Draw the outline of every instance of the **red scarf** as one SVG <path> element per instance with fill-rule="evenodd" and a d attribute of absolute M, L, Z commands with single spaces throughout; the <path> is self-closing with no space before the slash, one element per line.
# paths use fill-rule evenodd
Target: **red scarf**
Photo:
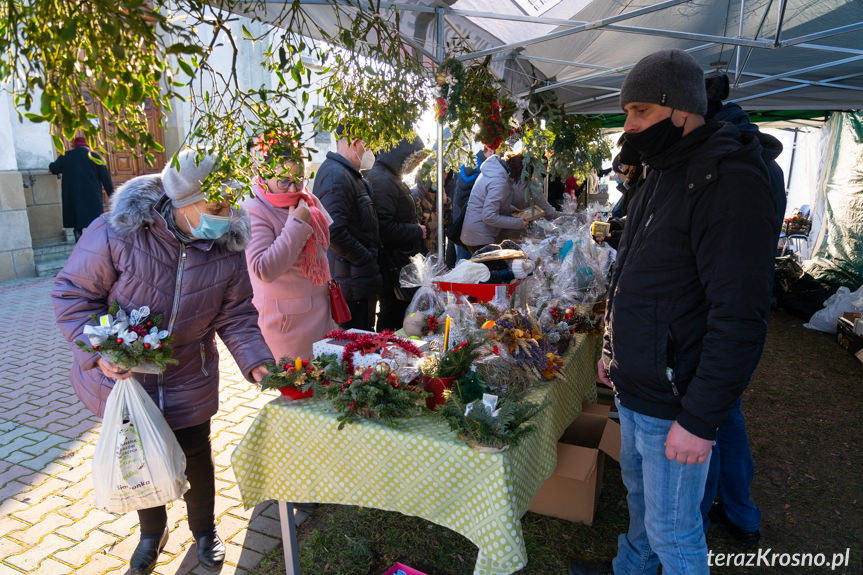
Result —
<path fill-rule="evenodd" d="M 329 226 L 329 220 L 318 198 L 305 189 L 299 192 L 285 193 L 270 193 L 264 181 L 259 177 L 256 182 L 258 187 L 257 194 L 276 208 L 287 208 L 296 207 L 301 199 L 305 200 L 311 215 L 311 220 L 309 224 L 313 230 L 313 235 L 309 237 L 301 253 L 300 262 L 303 275 L 311 280 L 314 285 L 325 285 L 331 278 L 326 253 L 330 245 Z"/>

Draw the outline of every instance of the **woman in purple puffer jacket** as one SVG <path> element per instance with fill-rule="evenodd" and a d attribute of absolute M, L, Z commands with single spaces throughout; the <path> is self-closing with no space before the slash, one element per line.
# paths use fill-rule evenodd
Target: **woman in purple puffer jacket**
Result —
<path fill-rule="evenodd" d="M 200 185 L 214 167 L 214 159 L 205 157 L 196 163 L 193 150 L 179 153 L 179 170 L 167 165 L 162 174 L 131 179 L 113 196 L 111 211 L 93 222 L 85 231 L 55 282 L 52 297 L 59 329 L 70 343 L 83 338 L 83 328 L 92 322 L 90 314 L 103 315 L 114 300 L 125 310 L 146 306 L 165 317 L 163 327 L 173 335 L 174 358 L 180 362 L 158 375 L 135 376 L 161 410 L 185 452 L 190 489 L 185 493 L 189 523 L 197 544 L 199 562 L 208 569 L 220 569 L 226 551 L 214 528 L 215 478 L 209 436 L 211 418 L 218 410 L 219 374 L 215 334 L 220 336 L 248 381 L 259 381 L 267 372 L 264 364 L 274 359 L 259 331 L 243 249 L 249 238 L 249 218 L 244 212 L 231 208 L 227 202 L 207 203 Z M 80 401 L 101 418 L 106 400 L 116 380 L 129 374 L 96 355 L 89 354 L 72 345 L 74 358 L 70 379 Z M 165 506 L 138 511 L 142 538 L 129 563 L 132 575 L 151 573 L 168 536 Z"/>

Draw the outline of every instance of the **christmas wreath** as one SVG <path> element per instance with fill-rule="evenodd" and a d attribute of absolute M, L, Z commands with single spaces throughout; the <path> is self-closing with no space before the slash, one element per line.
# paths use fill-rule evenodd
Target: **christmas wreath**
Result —
<path fill-rule="evenodd" d="M 260 382 L 261 390 L 277 389 L 284 395 L 296 399 L 300 399 L 311 396 L 313 383 L 320 378 L 323 373 L 323 369 L 317 361 L 310 361 L 299 358 L 282 358 L 278 362 L 267 364 L 268 373 Z"/>
<path fill-rule="evenodd" d="M 448 122 L 453 125 L 453 136 L 472 134 L 475 126 L 480 127 L 474 138 L 495 151 L 507 137 L 513 133 L 511 121 L 516 111 L 516 105 L 513 100 L 505 95 L 499 81 L 489 67 L 490 57 L 479 63 L 474 63 L 466 67 L 457 57 L 450 57 L 441 64 L 438 70 L 437 80 L 441 93 L 435 103 L 436 117 L 439 122 Z"/>
<path fill-rule="evenodd" d="M 324 397 L 335 411 L 340 412 L 338 429 L 342 429 L 346 423 L 364 419 L 378 420 L 391 426 L 397 418 L 418 415 L 426 410 L 425 399 L 430 395 L 418 387 L 399 381 L 397 373 L 386 363 L 382 362 L 370 367 L 351 369 L 334 354 L 326 354 L 316 359 L 321 371 L 318 378 L 313 383 L 315 396 Z"/>

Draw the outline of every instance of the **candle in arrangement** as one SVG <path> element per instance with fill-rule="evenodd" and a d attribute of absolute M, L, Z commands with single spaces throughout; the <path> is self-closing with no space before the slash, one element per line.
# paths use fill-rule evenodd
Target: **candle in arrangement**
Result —
<path fill-rule="evenodd" d="M 450 334 L 451 320 L 450 316 L 447 316 L 445 322 L 444 336 L 443 343 L 443 350 L 445 353 L 448 349 L 449 335 Z"/>

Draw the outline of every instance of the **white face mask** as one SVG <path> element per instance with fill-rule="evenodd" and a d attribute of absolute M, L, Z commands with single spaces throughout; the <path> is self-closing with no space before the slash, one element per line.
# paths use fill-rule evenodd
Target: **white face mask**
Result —
<path fill-rule="evenodd" d="M 375 156 L 370 150 L 366 150 L 363 155 L 360 161 L 360 167 L 359 169 L 363 171 L 371 169 L 375 161 Z"/>

